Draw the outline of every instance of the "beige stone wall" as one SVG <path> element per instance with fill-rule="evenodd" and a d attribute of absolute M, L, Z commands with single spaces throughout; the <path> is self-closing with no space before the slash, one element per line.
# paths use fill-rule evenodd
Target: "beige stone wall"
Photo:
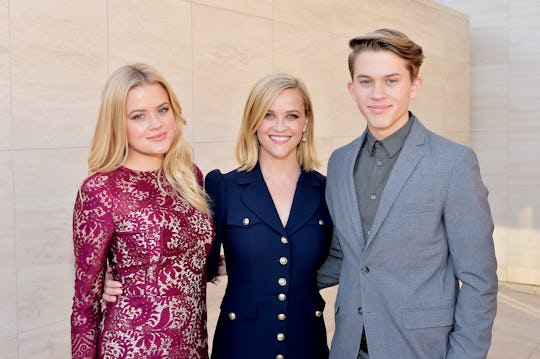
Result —
<path fill-rule="evenodd" d="M 511 282 L 540 285 L 540 122 L 537 117 L 540 107 L 540 87 L 536 80 L 540 72 L 540 7 L 536 0 L 511 1 L 507 0 L 493 1 L 442 0 L 446 4 L 455 8 L 470 16 L 471 48 L 471 144 L 478 153 L 484 178 L 490 190 L 490 201 L 496 225 L 495 240 L 500 279 Z"/>
<path fill-rule="evenodd" d="M 425 88 L 413 105 L 416 112 L 427 126 L 439 133 L 468 145 L 471 131 L 469 117 L 469 36 L 468 19 L 459 13 L 427 0 L 332 0 L 151 0 L 0 0 L 0 294 L 0 358 L 69 358 L 69 321 L 73 281 L 73 265 L 70 223 L 75 191 L 86 174 L 86 157 L 95 122 L 101 89 L 109 73 L 126 62 L 145 61 L 158 67 L 170 80 L 179 97 L 189 123 L 185 134 L 194 146 L 197 162 L 205 173 L 216 167 L 226 170 L 234 168 L 233 148 L 245 99 L 253 81 L 272 71 L 288 71 L 303 78 L 311 91 L 315 107 L 318 152 L 325 165 L 332 149 L 356 137 L 366 126 L 345 90 L 348 77 L 346 65 L 347 40 L 353 36 L 381 27 L 392 27 L 404 31 L 423 46 L 427 57 L 422 73 L 425 78 Z M 527 220 L 539 203 L 528 212 L 510 201 L 517 224 L 523 222 L 524 240 L 532 235 Z M 517 114 L 513 123 L 513 143 L 530 137 Z M 483 139 L 506 158 L 509 154 L 494 144 L 501 142 L 504 149 L 508 138 L 488 137 Z M 216 318 L 219 287 L 210 292 L 210 317 Z M 528 153 L 512 170 L 520 172 L 534 154 Z M 502 118 L 492 125 L 488 121 L 482 125 L 507 128 L 507 120 Z M 506 185 L 518 186 L 522 182 L 517 178 Z M 517 75 L 525 82 L 525 66 Z M 331 314 L 333 292 L 329 291 L 329 309 Z M 491 72 L 485 74 L 494 83 L 498 82 Z M 516 187 L 525 196 L 530 185 L 526 188 Z M 497 174 L 487 173 L 490 180 Z M 505 209 L 495 212 L 500 217 Z M 330 315 L 329 332 L 333 328 Z"/>

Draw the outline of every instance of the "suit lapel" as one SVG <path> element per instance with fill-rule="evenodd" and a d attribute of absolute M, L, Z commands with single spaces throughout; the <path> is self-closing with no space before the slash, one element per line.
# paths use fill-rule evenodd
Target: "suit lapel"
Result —
<path fill-rule="evenodd" d="M 409 135 L 406 140 L 392 171 L 385 186 L 374 220 L 370 235 L 367 239 L 366 248 L 370 243 L 378 231 L 404 185 L 413 172 L 423 155 L 423 147 L 425 140 L 426 131 L 424 126 L 416 119 Z"/>
<path fill-rule="evenodd" d="M 348 206 L 346 215 L 349 221 L 349 225 L 347 227 L 352 229 L 355 240 L 362 244 L 360 248 L 356 245 L 351 247 L 359 250 L 357 254 L 359 257 L 361 252 L 360 250 L 364 248 L 365 240 L 363 233 L 363 226 L 361 222 L 361 218 L 357 200 L 356 189 L 354 181 L 354 168 L 358 154 L 366 136 L 366 130 L 362 135 L 349 146 L 348 151 L 344 157 L 344 163 L 338 167 L 344 170 L 339 173 L 333 175 L 336 176 L 346 176 L 342 179 L 344 184 L 343 188 L 338 190 L 342 191 L 339 197 L 342 204 L 347 204 Z M 336 183 L 342 183 L 339 179 Z"/>
<path fill-rule="evenodd" d="M 258 165 L 249 172 L 241 172 L 238 177 L 238 184 L 245 187 L 241 195 L 241 199 L 246 206 L 252 211 L 264 222 L 279 233 L 284 234 L 284 229 L 270 194 L 262 176 L 259 165 Z"/>
<path fill-rule="evenodd" d="M 291 209 L 286 228 L 288 235 L 290 235 L 296 231 L 306 223 L 313 215 L 315 211 L 319 208 L 321 200 L 320 188 L 320 183 L 315 176 L 309 173 L 302 171 L 302 172 L 297 185 Z"/>

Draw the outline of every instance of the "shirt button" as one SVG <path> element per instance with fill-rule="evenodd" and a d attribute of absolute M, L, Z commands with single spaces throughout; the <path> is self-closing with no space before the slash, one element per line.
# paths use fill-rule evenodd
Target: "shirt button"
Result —
<path fill-rule="evenodd" d="M 280 315 L 279 313 L 277 317 L 278 319 L 278 320 L 282 321 L 286 319 L 286 315 L 284 313 L 280 313 Z"/>
<path fill-rule="evenodd" d="M 361 268 L 361 272 L 364 274 L 368 274 L 370 270 L 368 266 L 364 266 Z"/>
<path fill-rule="evenodd" d="M 280 340 L 280 342 L 285 340 L 285 335 L 282 333 L 278 333 L 276 337 L 279 342 Z"/>
<path fill-rule="evenodd" d="M 318 224 L 322 226 L 323 225 L 325 224 L 324 220 L 320 219 L 318 222 Z"/>
<path fill-rule="evenodd" d="M 377 160 L 376 164 L 378 165 L 376 166 L 382 166 L 383 165 L 383 161 L 381 160 Z"/>
<path fill-rule="evenodd" d="M 286 265 L 288 263 L 288 259 L 285 257 L 280 257 L 279 262 L 282 265 Z"/>
<path fill-rule="evenodd" d="M 370 199 L 374 200 L 378 197 L 374 194 L 372 194 L 370 197 Z"/>
<path fill-rule="evenodd" d="M 315 312 L 315 316 L 317 317 L 321 317 L 322 316 L 322 312 L 318 310 L 316 311 Z"/>
<path fill-rule="evenodd" d="M 236 318 L 236 314 L 234 312 L 230 312 L 228 315 L 229 319 L 231 320 L 235 320 Z"/>
<path fill-rule="evenodd" d="M 279 278 L 278 280 L 278 284 L 281 286 L 285 286 L 287 282 L 285 278 Z"/>
<path fill-rule="evenodd" d="M 283 244 L 287 244 L 288 242 L 287 238 L 283 236 L 281 237 L 281 241 Z"/>
<path fill-rule="evenodd" d="M 244 219 L 243 217 L 242 223 L 247 226 L 250 223 L 249 218 L 245 217 Z"/>
<path fill-rule="evenodd" d="M 357 310 L 358 314 L 363 315 L 363 308 L 362 307 L 358 307 Z"/>
<path fill-rule="evenodd" d="M 280 354 L 278 354 L 277 356 L 276 354 L 276 359 L 285 359 L 284 355 Z"/>
<path fill-rule="evenodd" d="M 280 293 L 277 298 L 278 298 L 278 300 L 282 302 L 286 300 L 286 295 L 282 293 Z"/>

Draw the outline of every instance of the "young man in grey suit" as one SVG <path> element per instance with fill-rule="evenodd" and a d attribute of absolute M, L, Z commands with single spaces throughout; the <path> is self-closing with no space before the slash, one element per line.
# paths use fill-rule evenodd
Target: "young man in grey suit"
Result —
<path fill-rule="evenodd" d="M 336 150 L 329 159 L 326 194 L 328 206 L 335 226 L 333 242 L 328 259 L 319 271 L 320 287 L 340 284 L 335 305 L 335 331 L 329 358 L 416 359 L 446 358 L 459 359 L 485 358 L 491 341 L 491 332 L 496 310 L 497 278 L 493 239 L 493 224 L 487 199 L 488 192 L 481 180 L 476 156 L 471 149 L 443 138 L 427 130 L 409 110 L 409 103 L 420 91 L 422 84 L 418 72 L 424 58 L 422 48 L 397 30 L 382 29 L 350 40 L 349 66 L 352 78 L 348 85 L 349 92 L 367 122 L 367 128 L 361 136 L 349 144 Z"/>

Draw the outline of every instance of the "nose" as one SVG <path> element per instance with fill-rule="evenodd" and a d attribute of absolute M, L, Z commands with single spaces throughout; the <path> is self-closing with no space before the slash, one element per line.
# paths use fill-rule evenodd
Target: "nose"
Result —
<path fill-rule="evenodd" d="M 281 131 L 285 130 L 286 126 L 286 121 L 284 118 L 280 117 L 276 117 L 276 120 L 274 124 L 274 129 L 277 131 Z"/>
<path fill-rule="evenodd" d="M 376 99 L 380 99 L 385 97 L 385 91 L 384 84 L 380 82 L 375 82 L 372 88 L 372 92 L 371 94 L 372 98 Z"/>
<path fill-rule="evenodd" d="M 150 116 L 150 127 L 153 128 L 160 128 L 162 125 L 162 121 L 160 116 L 158 115 L 160 114 L 152 113 Z"/>

